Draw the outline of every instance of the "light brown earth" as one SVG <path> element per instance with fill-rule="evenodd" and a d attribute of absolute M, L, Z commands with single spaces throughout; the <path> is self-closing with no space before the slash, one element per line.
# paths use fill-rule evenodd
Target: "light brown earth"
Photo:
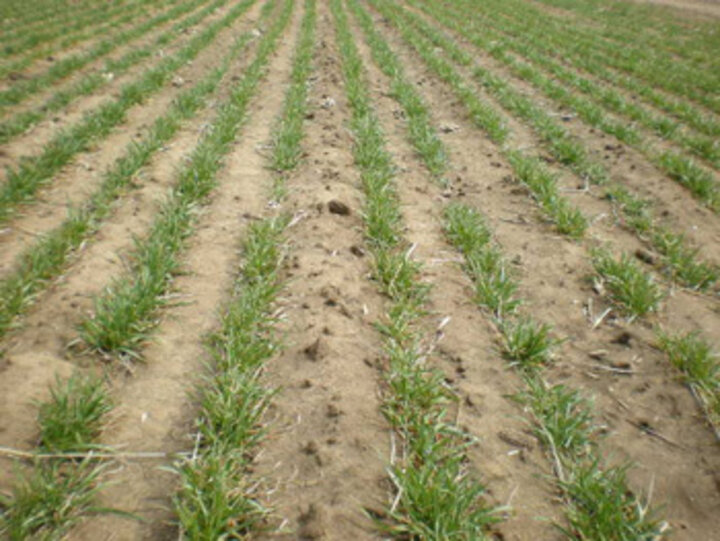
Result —
<path fill-rule="evenodd" d="M 267 363 L 262 381 L 278 391 L 265 419 L 268 431 L 249 472 L 272 511 L 258 539 L 322 539 L 336 541 L 382 538 L 368 516 L 393 501 L 386 473 L 393 447 L 391 430 L 381 411 L 382 340 L 375 326 L 388 306 L 370 275 L 372 262 L 363 237 L 363 197 L 348 124 L 351 117 L 328 0 L 318 0 L 318 22 L 301 163 L 287 178 L 287 196 L 279 203 L 272 197 L 273 172 L 267 167 L 273 132 L 288 86 L 304 3 L 296 0 L 294 14 L 248 109 L 248 115 L 219 174 L 217 188 L 200 211 L 195 230 L 182 254 L 183 272 L 172 283 L 173 302 L 160 311 L 152 339 L 141 350 L 145 361 L 126 371 L 93 354 L 77 354 L 77 325 L 92 309 L 92 299 L 123 271 L 135 237 L 143 237 L 182 165 L 253 58 L 262 32 L 259 1 L 177 74 L 183 83 L 171 84 L 129 112 L 126 121 L 88 151 L 80 154 L 8 222 L 0 225 L 0 280 L 12 275 L 21 252 L 65 219 L 67 203 L 82 203 L 98 185 L 105 170 L 163 113 L 180 91 L 214 68 L 240 32 L 259 30 L 225 76 L 217 92 L 136 177 L 101 228 L 73 255 L 61 276 L 47 284 L 0 345 L 0 493 L 10 492 L 18 466 L 2 449 L 33 450 L 37 442 L 36 401 L 46 400 L 51 381 L 78 371 L 105 373 L 116 407 L 100 442 L 122 451 L 179 453 L 193 450 L 197 406 L 190 395 L 209 361 L 204 339 L 216 328 L 239 268 L 241 243 L 251 222 L 284 210 L 294 217 L 286 235 L 285 284 L 276 307 L 284 348 Z M 451 415 L 478 443 L 469 449 L 470 469 L 487 486 L 486 503 L 510 508 L 491 532 L 494 539 L 512 541 L 564 539 L 552 522 L 563 522 L 563 504 L 552 479 L 552 462 L 531 431 L 525 413 L 510 396 L 522 389 L 522 380 L 500 356 L 498 330 L 473 301 L 473 290 L 442 230 L 442 210 L 449 201 L 461 201 L 481 210 L 518 278 L 525 311 L 551 325 L 564 341 L 546 375 L 550 381 L 568 383 L 594 399 L 597 418 L 604 428 L 601 450 L 611 463 L 633 460 L 629 483 L 638 494 L 650 492 L 677 540 L 711 541 L 720 529 L 720 446 L 693 397 L 655 343 L 654 327 L 700 331 L 715 342 L 720 334 L 720 306 L 716 292 L 701 294 L 680 289 L 659 277 L 668 294 L 659 314 L 633 324 L 613 313 L 596 327 L 593 320 L 609 305 L 590 284 L 590 248 L 601 241 L 632 254 L 648 244 L 623 227 L 599 188 L 582 189 L 582 181 L 554 163 L 564 194 L 593 221 L 585 241 L 573 241 L 556 234 L 527 191 L 516 182 L 499 149 L 471 122 L 464 108 L 387 21 L 371 10 L 375 23 L 427 104 L 449 156 L 448 189 L 436 185 L 409 142 L 404 116 L 352 15 L 348 18 L 366 70 L 370 93 L 395 166 L 406 236 L 423 268 L 421 279 L 432 287 L 425 325 L 434 363 L 458 398 Z M 178 483 L 168 458 L 114 460 L 99 503 L 137 514 L 144 522 L 110 515 L 90 516 L 66 537 L 72 540 L 162 540 L 179 538 L 170 498 Z M 688 235 L 709 261 L 720 263 L 720 216 L 706 209 L 637 152 L 573 119 L 564 124 L 623 185 L 654 202 L 664 224 Z M 69 127 L 160 58 L 157 54 L 92 96 L 86 97 L 0 148 L 0 163 L 14 166 L 22 156 L 37 154 L 58 129 Z M 483 65 L 560 117 L 567 113 L 461 38 L 449 33 Z M 519 120 L 511 120 L 512 146 L 541 151 L 536 134 Z M 720 16 L 720 1 L 656 1 L 694 12 Z M 342 202 L 350 212 L 331 212 L 329 202 Z M 170 53 L 191 37 L 182 35 L 165 52 Z M 229 9 L 229 3 L 200 24 L 215 20 Z M 485 91 L 473 83 L 475 93 L 492 103 Z"/>
<path fill-rule="evenodd" d="M 665 6 L 694 14 L 714 17 L 720 17 L 720 2 L 717 0 L 632 0 L 639 3 L 654 4 Z"/>

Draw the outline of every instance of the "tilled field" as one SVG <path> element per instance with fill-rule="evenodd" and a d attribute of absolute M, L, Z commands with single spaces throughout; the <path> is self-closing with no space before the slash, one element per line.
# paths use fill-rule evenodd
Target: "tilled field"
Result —
<path fill-rule="evenodd" d="M 720 370 L 715 350 L 720 330 L 720 25 L 710 1 L 705 10 L 600 0 L 46 0 L 33 3 L 9 0 L 0 7 L 0 163 L 4 168 L 0 199 L 0 537 L 11 539 L 136 540 L 294 539 L 713 540 L 720 529 Z"/>

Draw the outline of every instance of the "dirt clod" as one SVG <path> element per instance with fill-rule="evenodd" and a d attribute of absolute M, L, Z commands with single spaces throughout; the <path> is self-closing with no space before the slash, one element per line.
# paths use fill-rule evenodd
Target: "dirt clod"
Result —
<path fill-rule="evenodd" d="M 623 331 L 615 337 L 612 341 L 612 343 L 622 345 L 627 347 L 631 347 L 631 342 L 633 338 L 634 338 L 632 334 L 626 331 Z"/>
<path fill-rule="evenodd" d="M 319 337 L 314 342 L 303 349 L 305 356 L 310 360 L 316 362 L 320 360 L 325 357 L 326 351 L 323 343 Z"/>
<path fill-rule="evenodd" d="M 328 204 L 328 208 L 331 213 L 343 216 L 347 216 L 351 214 L 351 210 L 346 204 L 337 200 L 333 199 Z"/>
<path fill-rule="evenodd" d="M 649 265 L 654 265 L 656 260 L 655 256 L 651 253 L 643 249 L 639 248 L 635 252 L 635 257 L 639 260 Z"/>
<path fill-rule="evenodd" d="M 333 404 L 329 404 L 327 408 L 327 416 L 330 418 L 335 418 L 339 417 L 342 413 L 342 410 L 337 406 Z"/>

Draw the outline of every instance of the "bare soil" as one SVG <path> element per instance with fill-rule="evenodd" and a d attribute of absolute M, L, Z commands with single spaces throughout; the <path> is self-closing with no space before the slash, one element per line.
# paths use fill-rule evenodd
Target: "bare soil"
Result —
<path fill-rule="evenodd" d="M 348 124 L 350 117 L 333 20 L 326 0 L 318 0 L 318 22 L 301 163 L 287 178 L 287 196 L 279 202 L 272 199 L 274 174 L 267 165 L 273 134 L 289 82 L 304 4 L 300 2 L 248 110 L 248 115 L 218 177 L 217 189 L 199 212 L 196 228 L 183 253 L 184 272 L 173 280 L 170 304 L 162 309 L 151 341 L 142 350 L 144 362 L 126 370 L 73 347 L 79 321 L 92 310 L 92 299 L 126 269 L 134 238 L 144 236 L 180 169 L 253 58 L 263 29 L 258 22 L 262 1 L 255 5 L 177 74 L 183 84 L 170 84 L 128 113 L 125 123 L 61 170 L 33 202 L 0 228 L 0 279 L 10 276 L 22 251 L 65 219 L 68 203 L 81 204 L 98 185 L 105 170 L 167 109 L 180 91 L 216 67 L 240 32 L 259 30 L 203 109 L 142 169 L 102 226 L 72 257 L 61 277 L 51 281 L 0 344 L 0 447 L 31 451 L 37 443 L 37 401 L 46 399 L 51 381 L 81 370 L 105 375 L 116 406 L 100 442 L 122 451 L 182 452 L 193 450 L 197 407 L 191 393 L 207 368 L 206 336 L 216 329 L 241 264 L 240 248 L 249 223 L 281 211 L 293 217 L 285 239 L 284 286 L 277 305 L 283 348 L 267 364 L 262 380 L 277 391 L 266 418 L 268 433 L 252 463 L 251 474 L 270 512 L 265 530 L 254 539 L 381 540 L 370 517 L 393 502 L 386 471 L 393 452 L 393 436 L 381 409 L 383 353 L 381 336 L 375 326 L 388 307 L 371 276 L 372 262 L 363 237 L 363 197 Z M 697 330 L 714 341 L 720 334 L 720 307 L 716 292 L 701 294 L 679 289 L 657 275 L 668 294 L 658 315 L 632 323 L 612 313 L 596 326 L 596 317 L 609 306 L 590 281 L 592 247 L 605 242 L 632 254 L 648 244 L 623 227 L 600 188 L 583 189 L 582 181 L 547 158 L 564 194 L 592 220 L 586 239 L 577 242 L 556 234 L 529 193 L 516 182 L 501 150 L 477 129 L 450 89 L 435 76 L 388 22 L 371 10 L 377 28 L 400 59 L 406 74 L 431 109 L 431 119 L 449 153 L 448 188 L 435 184 L 408 140 L 406 121 L 352 16 L 351 28 L 366 70 L 371 96 L 394 163 L 406 235 L 423 267 L 422 280 L 432 286 L 428 313 L 423 320 L 435 362 L 458 399 L 451 412 L 459 425 L 477 439 L 467 458 L 474 475 L 487 486 L 486 503 L 510 508 L 492 531 L 493 538 L 514 541 L 563 539 L 553 522 L 563 522 L 563 503 L 552 480 L 551 461 L 531 430 L 524 410 L 510 397 L 522 389 L 522 381 L 501 356 L 499 331 L 473 301 L 473 290 L 442 230 L 442 212 L 449 202 L 462 201 L 481 210 L 520 281 L 523 310 L 552 325 L 563 341 L 547 374 L 550 382 L 570 384 L 594 399 L 596 415 L 605 430 L 600 447 L 610 463 L 634 462 L 629 481 L 634 492 L 650 495 L 673 530 L 672 540 L 714 540 L 720 527 L 720 446 L 694 398 L 655 343 L 654 329 Z M 170 503 L 177 481 L 168 458 L 128 459 L 114 461 L 99 503 L 137 514 L 143 522 L 110 515 L 90 516 L 66 537 L 71 540 L 163 540 L 179 538 Z M 564 124 L 608 169 L 614 181 L 653 201 L 661 221 L 702 247 L 705 259 L 720 263 L 720 220 L 635 151 L 572 118 Z M 16 165 L 21 156 L 37 154 L 53 135 L 117 92 L 119 81 L 78 102 L 0 149 L 2 165 Z M 459 37 L 448 33 L 482 65 L 505 78 L 557 118 L 568 114 Z M 540 150 L 538 136 L 519 120 L 511 120 L 512 146 Z M 0 450 L 0 493 L 10 492 L 18 465 Z M 720 1 L 656 1 L 720 17 Z M 471 88 L 487 102 L 496 103 L 474 82 Z M 201 24 L 224 14 L 230 3 Z M 136 77 L 140 66 L 121 79 Z"/>

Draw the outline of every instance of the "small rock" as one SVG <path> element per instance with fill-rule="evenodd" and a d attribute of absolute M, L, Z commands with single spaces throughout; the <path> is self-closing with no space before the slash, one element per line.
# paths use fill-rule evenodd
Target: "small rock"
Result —
<path fill-rule="evenodd" d="M 354 245 L 350 247 L 350 252 L 354 255 L 358 257 L 364 257 L 365 253 L 363 249 L 359 246 L 358 245 Z"/>
<path fill-rule="evenodd" d="M 328 208 L 331 213 L 346 216 L 351 214 L 350 208 L 345 204 L 337 200 L 331 200 L 328 204 Z"/>
<path fill-rule="evenodd" d="M 175 87 L 179 87 L 183 86 L 185 82 L 183 78 L 179 76 L 174 76 L 172 80 L 172 85 Z"/>
<path fill-rule="evenodd" d="M 452 133 L 458 131 L 460 129 L 458 125 L 453 123 L 449 123 L 445 124 L 441 124 L 440 127 L 440 131 L 443 133 Z"/>
<path fill-rule="evenodd" d="M 326 96 L 321 102 L 321 107 L 328 109 L 333 107 L 336 105 L 336 101 L 333 97 Z"/>

